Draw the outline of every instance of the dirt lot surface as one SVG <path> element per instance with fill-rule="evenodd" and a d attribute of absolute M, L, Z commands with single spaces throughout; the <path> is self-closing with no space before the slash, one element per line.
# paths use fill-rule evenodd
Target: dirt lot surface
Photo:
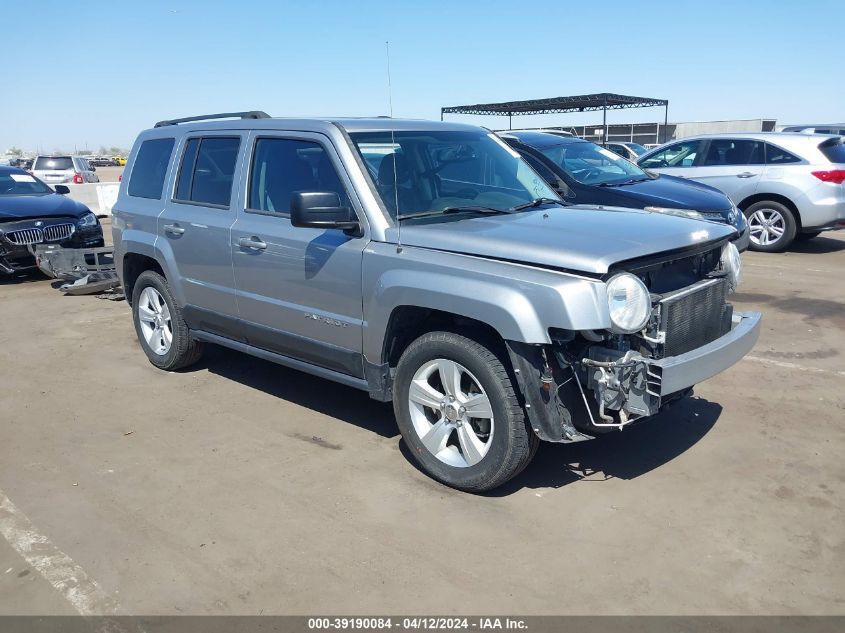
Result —
<path fill-rule="evenodd" d="M 141 614 L 475 613 L 830 614 L 845 612 L 845 284 L 845 236 L 832 235 L 801 244 L 784 255 L 745 254 L 745 281 L 736 306 L 764 311 L 764 334 L 748 359 L 696 389 L 696 397 L 644 425 L 592 443 L 542 446 L 534 463 L 515 481 L 490 496 L 467 495 L 435 484 L 408 462 L 388 405 L 371 402 L 366 394 L 216 347 L 197 368 L 173 375 L 154 369 L 137 346 L 127 305 L 90 297 L 63 297 L 42 277 L 0 282 L 0 365 L 0 579 L 0 613 L 63 614 L 78 611 Z"/>

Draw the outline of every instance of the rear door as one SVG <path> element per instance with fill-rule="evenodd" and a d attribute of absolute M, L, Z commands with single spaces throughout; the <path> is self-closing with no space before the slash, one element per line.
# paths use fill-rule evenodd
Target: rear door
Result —
<path fill-rule="evenodd" d="M 755 192 L 765 168 L 764 142 L 752 139 L 713 138 L 709 140 L 703 151 L 703 155 L 690 172 L 689 177 L 723 191 L 734 203 L 738 203 Z"/>
<path fill-rule="evenodd" d="M 240 155 L 245 144 L 246 131 L 217 131 L 187 134 L 180 143 L 180 162 L 172 197 L 157 220 L 158 248 L 168 253 L 170 262 L 184 296 L 184 317 L 190 327 L 230 338 L 240 338 L 238 325 L 230 242 L 230 229 L 235 220 L 234 202 L 238 195 L 239 179 L 235 178 Z"/>
<path fill-rule="evenodd" d="M 251 345 L 355 377 L 363 377 L 362 348 L 362 329 L 363 317 L 361 279 L 363 250 L 367 242 L 366 237 L 353 237 L 338 229 L 293 228 L 290 219 L 290 199 L 294 191 L 336 191 L 344 205 L 351 205 L 361 219 L 365 218 L 343 166 L 331 143 L 319 133 L 254 133 L 247 182 L 231 237 L 239 312 L 247 341 Z"/>

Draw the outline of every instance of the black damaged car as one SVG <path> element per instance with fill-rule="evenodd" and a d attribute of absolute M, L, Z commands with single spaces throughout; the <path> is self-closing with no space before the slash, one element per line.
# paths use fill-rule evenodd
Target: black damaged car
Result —
<path fill-rule="evenodd" d="M 104 246 L 102 227 L 97 218 L 86 206 L 65 196 L 70 190 L 65 186 L 57 185 L 55 191 L 40 180 L 23 170 L 13 167 L 0 166 L 0 274 L 10 275 L 37 266 L 29 247 L 39 244 L 55 244 L 69 248 L 93 248 Z"/>

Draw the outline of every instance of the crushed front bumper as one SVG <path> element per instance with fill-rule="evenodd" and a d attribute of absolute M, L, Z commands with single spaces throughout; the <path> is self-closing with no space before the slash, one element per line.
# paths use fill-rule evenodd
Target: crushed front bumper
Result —
<path fill-rule="evenodd" d="M 759 337 L 761 316 L 758 311 L 733 314 L 730 330 L 720 337 L 688 352 L 658 359 L 646 357 L 632 351 L 624 353 L 602 348 L 591 348 L 587 358 L 582 359 L 581 364 L 586 371 L 586 387 L 594 397 L 595 409 L 588 404 L 589 414 L 588 430 L 598 430 L 604 427 L 620 428 L 641 418 L 657 414 L 664 405 L 697 384 L 723 371 L 738 362 L 751 350 Z M 582 395 L 587 402 L 583 388 Z"/>
<path fill-rule="evenodd" d="M 744 312 L 733 314 L 732 329 L 726 334 L 712 342 L 684 354 L 657 360 L 644 360 L 654 374 L 660 374 L 659 384 L 661 396 L 672 394 L 697 384 L 717 374 L 738 362 L 752 349 L 759 336 L 761 324 L 761 312 Z"/>

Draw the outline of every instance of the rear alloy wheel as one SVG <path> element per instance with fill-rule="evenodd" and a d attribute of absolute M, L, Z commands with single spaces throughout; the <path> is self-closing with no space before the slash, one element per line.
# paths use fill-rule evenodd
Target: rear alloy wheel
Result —
<path fill-rule="evenodd" d="M 772 201 L 762 201 L 752 205 L 745 210 L 750 234 L 750 248 L 757 251 L 770 252 L 780 252 L 789 246 L 795 238 L 797 229 L 797 224 L 792 211 L 783 204 Z"/>
<path fill-rule="evenodd" d="M 507 371 L 495 353 L 478 342 L 451 332 L 433 332 L 421 336 L 406 349 L 398 363 L 394 385 L 394 410 L 401 433 L 415 460 L 426 473 L 449 486 L 473 492 L 490 490 L 506 482 L 528 465 L 540 441 L 528 425 Z"/>
<path fill-rule="evenodd" d="M 162 369 L 173 371 L 186 367 L 196 362 L 202 355 L 203 345 L 191 337 L 189 329 L 183 319 L 181 311 L 173 297 L 166 279 L 157 272 L 148 270 L 140 274 L 133 287 L 132 310 L 136 333 L 142 348 L 152 364 Z"/>

